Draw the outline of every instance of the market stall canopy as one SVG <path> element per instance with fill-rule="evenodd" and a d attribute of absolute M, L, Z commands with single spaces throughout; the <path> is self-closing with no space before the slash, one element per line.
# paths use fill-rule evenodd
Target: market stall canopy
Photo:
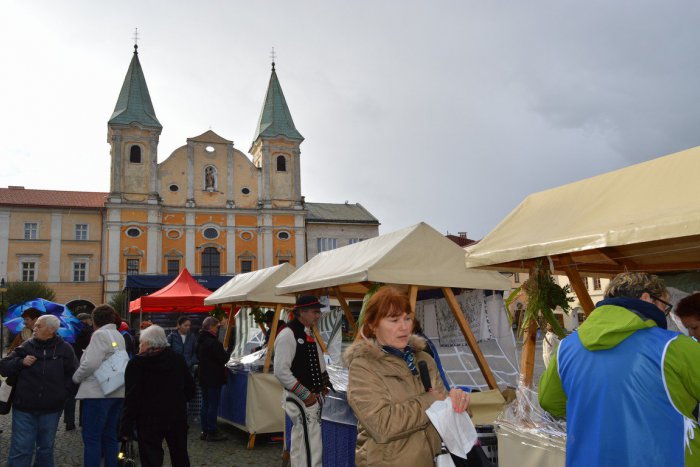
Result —
<path fill-rule="evenodd" d="M 203 301 L 205 305 L 211 305 L 233 303 L 255 302 L 259 304 L 295 304 L 295 296 L 276 295 L 275 286 L 294 272 L 295 268 L 287 262 L 279 265 L 259 270 L 237 275 Z"/>
<path fill-rule="evenodd" d="M 625 271 L 665 272 L 700 268 L 700 182 L 700 146 L 601 175 L 530 195 L 479 243 L 466 248 L 466 266 L 501 270 L 528 270 L 537 257 L 550 257 L 554 273 L 561 274 L 574 267 L 580 273 L 614 274 Z"/>
<path fill-rule="evenodd" d="M 493 290 L 508 290 L 511 286 L 509 280 L 495 272 L 466 269 L 464 263 L 464 250 L 424 222 L 413 226 L 333 250 L 320 253 L 298 269 L 277 286 L 277 293 L 290 293 L 338 287 L 345 297 L 362 298 L 367 290 L 366 283 L 373 282 L 402 285 L 415 285 L 421 288 L 441 288 L 445 287 Z"/>
<path fill-rule="evenodd" d="M 149 295 L 143 296 L 130 302 L 129 313 L 148 312 L 180 312 L 185 313 L 208 312 L 213 310 L 214 306 L 205 306 L 204 299 L 213 293 L 199 284 L 185 268 L 172 282 L 161 289 Z"/>

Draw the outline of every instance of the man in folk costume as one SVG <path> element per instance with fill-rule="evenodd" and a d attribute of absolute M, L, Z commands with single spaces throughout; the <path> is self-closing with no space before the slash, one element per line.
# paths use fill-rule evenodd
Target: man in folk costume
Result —
<path fill-rule="evenodd" d="M 274 374 L 285 389 L 283 405 L 293 424 L 291 435 L 291 467 L 322 466 L 321 411 L 323 399 L 331 386 L 327 374 L 321 348 L 315 339 L 312 330 L 321 317 L 321 305 L 315 296 L 300 296 L 294 308 L 294 317 L 278 335 L 274 344 Z"/>

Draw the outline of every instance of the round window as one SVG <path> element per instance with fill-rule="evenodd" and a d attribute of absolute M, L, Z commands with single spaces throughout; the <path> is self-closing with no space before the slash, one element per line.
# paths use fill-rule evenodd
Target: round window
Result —
<path fill-rule="evenodd" d="M 217 238 L 219 234 L 217 229 L 213 228 L 214 227 L 210 227 L 203 230 L 203 236 L 208 239 L 213 239 Z"/>
<path fill-rule="evenodd" d="M 253 233 L 249 231 L 244 231 L 239 234 L 239 236 L 240 238 L 245 241 L 249 241 L 253 239 Z"/>
<path fill-rule="evenodd" d="M 141 231 L 140 229 L 135 227 L 131 227 L 126 230 L 126 234 L 128 237 L 135 238 L 140 236 L 141 235 Z"/>
<path fill-rule="evenodd" d="M 242 187 L 241 193 L 245 195 L 251 194 L 250 193 L 250 189 L 246 187 L 244 187 L 243 189 Z"/>
<path fill-rule="evenodd" d="M 166 236 L 171 239 L 176 239 L 180 238 L 181 235 L 179 231 L 177 230 L 168 230 Z"/>
<path fill-rule="evenodd" d="M 179 189 L 178 185 L 174 184 L 172 184 L 169 186 L 169 190 L 172 192 L 177 192 Z"/>
<path fill-rule="evenodd" d="M 285 231 L 281 231 L 277 233 L 277 235 L 278 239 L 283 240 L 288 240 L 290 237 L 291 236 L 289 232 Z"/>
<path fill-rule="evenodd" d="M 205 147 L 205 151 L 208 153 L 212 153 L 216 150 L 215 149 L 213 146 L 209 145 Z"/>

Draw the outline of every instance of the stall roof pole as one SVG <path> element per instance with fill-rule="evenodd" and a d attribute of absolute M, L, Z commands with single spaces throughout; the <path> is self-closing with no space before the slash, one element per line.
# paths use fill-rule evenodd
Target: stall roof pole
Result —
<path fill-rule="evenodd" d="M 315 325 L 312 329 L 314 335 L 323 353 L 327 353 L 327 348 L 325 344 L 317 327 Z"/>
<path fill-rule="evenodd" d="M 475 337 L 472 332 L 456 300 L 451 288 L 443 286 L 442 290 L 445 297 L 465 338 L 490 389 L 499 389 L 494 376 L 484 356 L 479 347 Z"/>
<path fill-rule="evenodd" d="M 415 315 L 416 306 L 417 300 L 418 287 L 415 285 L 410 285 L 409 288 L 408 293 L 411 311 Z"/>
<path fill-rule="evenodd" d="M 275 308 L 275 312 L 270 333 L 270 335 L 267 346 L 267 350 L 263 369 L 263 373 L 268 373 L 274 348 L 279 321 L 282 309 L 282 304 L 277 304 Z"/>
<path fill-rule="evenodd" d="M 538 324 L 536 320 L 532 320 L 529 324 L 524 334 L 524 337 L 520 371 L 521 375 L 521 385 L 528 387 L 532 387 L 533 376 L 534 372 L 535 355 Z"/>
<path fill-rule="evenodd" d="M 229 304 L 230 308 L 228 315 L 228 319 L 227 326 L 224 339 L 224 348 L 228 350 L 230 340 L 231 330 L 233 326 L 233 321 L 235 317 L 234 311 L 235 307 L 233 303 Z"/>
<path fill-rule="evenodd" d="M 339 302 L 344 312 L 346 318 L 353 330 L 353 334 L 356 334 L 357 330 L 357 326 L 353 317 L 349 306 L 342 294 L 339 287 L 334 287 L 333 291 L 336 298 Z"/>
<path fill-rule="evenodd" d="M 573 261 L 570 255 L 562 255 L 564 270 L 584 312 L 585 312 L 586 316 L 590 315 L 594 308 L 593 302 L 588 292 L 586 285 L 575 266 Z"/>

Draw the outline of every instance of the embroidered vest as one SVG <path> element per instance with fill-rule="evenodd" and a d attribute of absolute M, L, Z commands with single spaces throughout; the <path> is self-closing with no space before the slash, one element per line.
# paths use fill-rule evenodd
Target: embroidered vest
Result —
<path fill-rule="evenodd" d="M 286 324 L 292 331 L 296 341 L 296 350 L 294 358 L 291 365 L 291 372 L 299 381 L 304 386 L 312 392 L 320 392 L 325 386 L 321 370 L 316 342 L 312 335 L 306 334 L 304 325 L 295 319 Z"/>

